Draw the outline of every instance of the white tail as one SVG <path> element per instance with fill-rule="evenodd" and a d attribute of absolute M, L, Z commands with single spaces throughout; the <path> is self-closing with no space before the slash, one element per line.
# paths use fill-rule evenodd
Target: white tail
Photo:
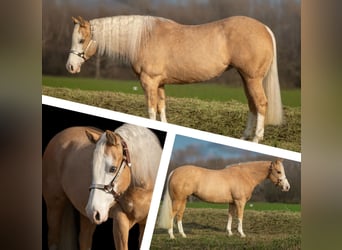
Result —
<path fill-rule="evenodd" d="M 272 38 L 273 44 L 273 50 L 274 50 L 272 63 L 263 82 L 263 85 L 268 102 L 267 110 L 266 115 L 265 124 L 278 125 L 282 124 L 283 118 L 283 113 L 279 81 L 278 75 L 277 60 L 276 41 L 273 32 L 266 26 L 265 26 Z"/>
<path fill-rule="evenodd" d="M 58 249 L 69 250 L 74 250 L 78 249 L 77 246 L 77 238 L 75 219 L 74 212 L 75 212 L 73 207 L 70 202 L 67 202 L 64 209 L 63 217 L 61 225 L 61 233 L 59 245 Z"/>
<path fill-rule="evenodd" d="M 171 228 L 173 222 L 172 219 L 172 203 L 170 195 L 168 185 L 169 187 L 169 182 L 170 178 L 173 173 L 174 172 L 171 172 L 168 177 L 166 185 L 166 189 L 163 200 L 162 205 L 160 211 L 158 222 L 158 227 L 162 228 L 167 229 Z"/>

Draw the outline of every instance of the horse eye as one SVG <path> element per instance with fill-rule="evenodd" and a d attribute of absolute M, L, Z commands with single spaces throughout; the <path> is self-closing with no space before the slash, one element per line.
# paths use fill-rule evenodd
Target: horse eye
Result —
<path fill-rule="evenodd" d="M 80 38 L 79 43 L 84 43 L 85 41 L 85 39 L 81 39 Z"/>
<path fill-rule="evenodd" d="M 277 171 L 278 174 L 281 174 L 281 171 Z"/>
<path fill-rule="evenodd" d="M 114 173 L 116 171 L 116 167 L 112 166 L 109 171 L 110 173 Z"/>

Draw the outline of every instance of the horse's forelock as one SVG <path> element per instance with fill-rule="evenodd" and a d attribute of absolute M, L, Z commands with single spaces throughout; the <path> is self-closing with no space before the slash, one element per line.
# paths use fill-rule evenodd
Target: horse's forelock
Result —
<path fill-rule="evenodd" d="M 104 156 L 106 145 L 106 141 L 107 141 L 105 133 L 103 133 L 100 138 L 96 144 L 96 145 L 93 156 L 93 166 L 102 166 L 102 161 L 104 160 Z"/>

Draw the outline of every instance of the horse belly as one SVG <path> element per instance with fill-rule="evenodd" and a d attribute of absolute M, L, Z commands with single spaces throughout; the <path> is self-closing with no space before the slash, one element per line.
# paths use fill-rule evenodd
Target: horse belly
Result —
<path fill-rule="evenodd" d="M 205 26 L 201 27 L 185 26 L 180 26 L 174 27 L 163 33 L 156 32 L 143 52 L 143 67 L 148 75 L 162 75 L 162 84 L 169 83 L 184 83 L 199 82 L 211 79 L 223 73 L 229 65 L 230 57 L 227 50 L 227 45 L 225 36 L 219 27 L 213 27 Z"/>
<path fill-rule="evenodd" d="M 216 203 L 224 203 L 231 202 L 233 199 L 229 189 L 223 185 L 219 185 L 218 183 L 220 183 L 219 181 L 211 182 L 207 180 L 201 183 L 203 183 L 204 184 L 199 187 L 197 192 L 195 194 L 197 197 L 204 201 Z"/>

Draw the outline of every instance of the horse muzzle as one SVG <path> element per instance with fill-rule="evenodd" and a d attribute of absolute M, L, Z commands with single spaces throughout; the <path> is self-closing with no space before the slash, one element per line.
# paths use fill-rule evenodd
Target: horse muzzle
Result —
<path fill-rule="evenodd" d="M 286 192 L 290 190 L 290 185 L 287 179 L 285 179 L 281 185 L 283 193 L 284 192 Z"/>
<path fill-rule="evenodd" d="M 92 222 L 98 225 L 106 221 L 107 221 L 108 217 L 108 213 L 104 215 L 103 215 L 98 211 L 93 211 L 92 215 L 90 217 L 88 214 L 89 220 L 90 218 Z"/>
<path fill-rule="evenodd" d="M 76 65 L 76 66 L 72 64 L 68 63 L 66 65 L 66 69 L 67 69 L 69 73 L 74 74 L 79 73 L 81 70 L 81 65 Z"/>

